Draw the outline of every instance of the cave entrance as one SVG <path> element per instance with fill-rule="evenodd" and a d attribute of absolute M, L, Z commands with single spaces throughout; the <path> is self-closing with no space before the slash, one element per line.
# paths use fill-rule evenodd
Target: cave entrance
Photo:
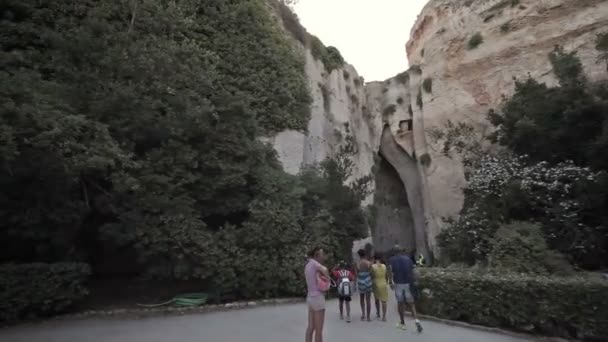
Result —
<path fill-rule="evenodd" d="M 415 247 L 414 221 L 405 186 L 395 168 L 380 154 L 375 180 L 376 188 L 374 195 L 374 205 L 376 209 L 376 218 L 374 226 L 372 228 L 372 236 L 375 249 L 380 252 L 389 252 L 396 243 L 410 251 L 412 251 Z"/>

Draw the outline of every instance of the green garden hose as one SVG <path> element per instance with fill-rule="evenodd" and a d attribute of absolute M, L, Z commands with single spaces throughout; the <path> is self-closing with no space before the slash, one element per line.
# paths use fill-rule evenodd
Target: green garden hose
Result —
<path fill-rule="evenodd" d="M 173 305 L 189 307 L 198 306 L 205 304 L 209 296 L 205 293 L 189 293 L 187 294 L 183 294 L 176 296 L 172 299 L 166 302 L 157 304 L 138 304 L 139 306 L 146 307 L 158 307 L 168 305 Z"/>

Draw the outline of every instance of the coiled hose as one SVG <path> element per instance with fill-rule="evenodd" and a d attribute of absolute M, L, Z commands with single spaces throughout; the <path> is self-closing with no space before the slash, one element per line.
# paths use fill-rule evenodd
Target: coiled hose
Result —
<path fill-rule="evenodd" d="M 138 304 L 139 306 L 146 307 L 158 307 L 168 305 L 172 305 L 188 307 L 199 306 L 204 304 L 207 302 L 208 296 L 206 293 L 190 293 L 186 294 L 182 294 L 177 296 L 166 302 L 157 304 Z"/>

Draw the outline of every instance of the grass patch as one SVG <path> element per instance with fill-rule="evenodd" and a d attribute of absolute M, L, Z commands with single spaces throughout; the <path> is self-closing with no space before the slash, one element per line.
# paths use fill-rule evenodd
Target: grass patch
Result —
<path fill-rule="evenodd" d="M 426 78 L 423 80 L 422 87 L 427 93 L 432 93 L 432 78 Z"/>
<path fill-rule="evenodd" d="M 471 37 L 468 42 L 468 49 L 471 50 L 476 48 L 483 43 L 483 37 L 481 33 L 479 31 L 472 36 Z"/>

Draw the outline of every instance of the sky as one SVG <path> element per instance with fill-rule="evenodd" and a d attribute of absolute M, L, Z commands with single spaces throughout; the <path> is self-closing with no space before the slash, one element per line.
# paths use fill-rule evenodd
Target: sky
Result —
<path fill-rule="evenodd" d="M 403 71 L 408 68 L 405 45 L 409 37 L 410 31 L 417 17 L 427 0 L 299 0 L 294 8 L 301 22 L 311 34 L 318 36 L 326 46 L 334 46 L 338 48 L 347 62 L 355 67 L 360 75 L 364 77 L 366 81 L 383 81 Z"/>

